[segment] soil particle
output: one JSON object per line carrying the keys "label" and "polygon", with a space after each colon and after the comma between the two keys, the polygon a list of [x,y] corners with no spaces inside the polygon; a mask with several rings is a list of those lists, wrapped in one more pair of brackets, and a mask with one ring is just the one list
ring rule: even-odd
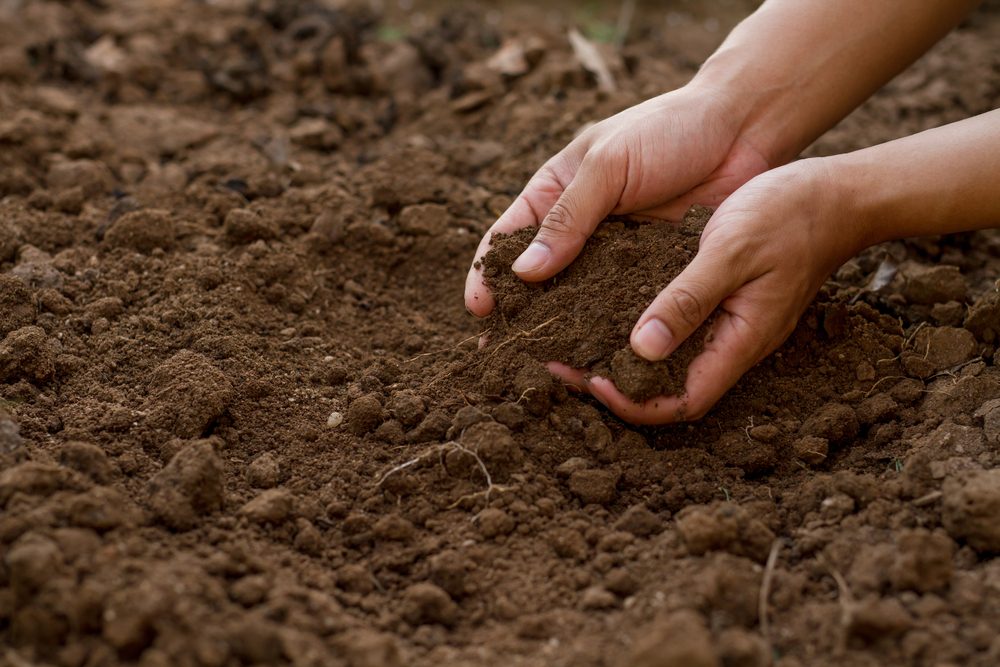
{"label": "soil particle", "polygon": [[[507,427],[496,422],[488,421],[474,424],[466,429],[460,440],[463,446],[478,456],[496,481],[505,479],[520,466],[524,458],[522,450]],[[448,457],[449,468],[464,457],[461,452],[452,452]],[[472,468],[473,461],[464,460],[464,466]]]}
{"label": "soil particle", "polygon": [[174,246],[176,233],[174,219],[169,211],[157,209],[144,209],[126,213],[116,220],[105,232],[104,241],[109,247],[129,249],[148,254],[157,248],[168,250]]}
{"label": "soil particle", "polygon": [[3,559],[16,595],[20,599],[30,599],[31,595],[61,570],[63,566],[63,558],[58,545],[49,538],[35,532],[29,532],[19,538],[9,549]]}
{"label": "soil particle", "polygon": [[556,554],[561,558],[569,559],[581,562],[586,559],[590,552],[590,549],[584,536],[577,530],[569,528],[560,528],[552,531],[548,537],[548,541]]}
{"label": "soil particle", "polygon": [[760,521],[751,517],[743,507],[729,503],[721,503],[713,507],[697,506],[689,506],[677,516],[677,530],[690,552],[695,555],[701,555],[710,551],[721,550],[740,556],[745,556],[762,562],[766,558],[774,538],[772,531]]}
{"label": "soil particle", "polygon": [[770,667],[773,663],[773,652],[765,639],[758,634],[739,628],[727,628],[718,635],[716,647],[723,667]]}
{"label": "soil particle", "polygon": [[749,476],[758,475],[774,468],[777,462],[775,447],[769,443],[754,441],[746,430],[740,429],[722,435],[711,447],[712,453],[727,464],[741,469]]}
{"label": "soil particle", "polygon": [[213,422],[224,413],[233,396],[233,388],[228,378],[204,355],[188,350],[182,350],[161,364],[153,371],[149,386],[149,396],[144,406],[149,426],[169,431],[182,438],[199,437],[207,431]]}
{"label": "soil particle", "polygon": [[519,405],[508,402],[504,402],[497,406],[493,411],[493,418],[498,422],[515,431],[521,430],[526,420],[523,408]]}
{"label": "soil particle", "polygon": [[412,585],[403,593],[401,615],[410,625],[439,624],[446,626],[452,626],[458,621],[459,613],[459,607],[444,590],[433,584],[425,582]]}
{"label": "soil particle", "polygon": [[88,477],[96,484],[107,484],[115,477],[115,469],[104,450],[97,446],[86,442],[68,442],[60,447],[56,456],[60,464],[72,469]]}
{"label": "soil particle", "polygon": [[253,523],[277,525],[285,521],[293,512],[295,501],[293,494],[286,489],[281,488],[267,489],[246,503],[239,511],[240,515],[245,517]]}
{"label": "soil particle", "polygon": [[852,607],[847,628],[848,635],[866,642],[874,642],[898,636],[907,631],[913,624],[913,620],[901,603],[895,598],[868,597],[855,603]]}
{"label": "soil particle", "polygon": [[253,486],[259,488],[268,489],[275,486],[280,482],[281,474],[280,466],[276,457],[270,452],[266,452],[255,459],[247,468],[246,473],[247,481]]}
{"label": "soil particle", "polygon": [[431,410],[413,430],[406,434],[406,441],[411,443],[432,442],[438,441],[445,437],[451,424],[451,416],[443,410]]}
{"label": "soil particle", "polygon": [[63,191],[78,187],[82,188],[85,197],[92,197],[110,192],[114,183],[114,177],[106,165],[97,161],[85,159],[55,162],[49,170],[46,178],[48,187],[56,191]]}
{"label": "soil particle", "polygon": [[978,345],[974,336],[971,332],[965,329],[950,327],[922,328],[916,335],[913,342],[914,350],[929,364],[931,369],[935,372],[946,370],[956,366],[975,357],[978,349]]}
{"label": "soil particle", "polygon": [[856,415],[861,426],[869,426],[886,420],[894,416],[897,412],[899,408],[898,404],[892,397],[885,393],[880,393],[863,400],[856,408]]}
{"label": "soil particle", "polygon": [[8,468],[0,473],[0,506],[4,506],[17,494],[31,495],[46,497],[60,490],[83,490],[91,486],[84,478],[74,471],[58,465],[30,461]]}
{"label": "soil particle", "polygon": [[940,531],[932,532],[925,529],[912,529],[900,532],[896,541],[897,551],[888,577],[896,590],[912,590],[922,593],[926,593],[946,589],[951,581],[953,573],[953,557],[957,546],[947,535]]}
{"label": "soil particle", "polygon": [[0,336],[5,336],[11,332],[34,323],[36,311],[31,292],[21,280],[6,274],[0,274]]}
{"label": "soil particle", "polygon": [[980,340],[987,343],[994,343],[1000,333],[1000,293],[995,286],[994,289],[985,293],[973,303],[965,317],[963,326],[970,331]]}
{"label": "soil particle", "polygon": [[[21,244],[21,231],[11,220],[0,220],[0,262],[5,262],[13,260]],[[3,287],[0,287],[0,296],[4,293]],[[0,275],[0,278],[6,279],[5,276]]]}
{"label": "soil particle", "polygon": [[451,218],[446,207],[438,204],[420,204],[406,207],[399,214],[399,227],[402,232],[412,235],[437,236],[446,232]]}
{"label": "soil particle", "polygon": [[585,504],[608,505],[617,498],[617,487],[620,475],[616,471],[600,469],[586,469],[574,471],[569,477],[568,484],[570,491]]}
{"label": "soil particle", "polygon": [[604,582],[604,586],[610,591],[622,597],[627,597],[636,593],[640,588],[640,584],[632,572],[625,568],[616,568],[611,570],[605,575]]}
{"label": "soil particle", "polygon": [[411,541],[415,536],[417,532],[415,527],[412,522],[396,514],[389,514],[376,521],[373,527],[373,533],[376,538],[384,541],[407,542]]}
{"label": "soil particle", "polygon": [[350,631],[349,637],[345,637],[342,643],[342,653],[346,659],[349,667],[402,667],[406,664],[396,642],[390,636],[367,629]]}
{"label": "soil particle", "polygon": [[189,445],[176,454],[166,467],[149,481],[149,503],[156,517],[173,530],[187,530],[194,527],[201,516],[221,508],[224,500],[224,467],[210,440],[200,440]]}
{"label": "soil particle", "polygon": [[477,524],[481,533],[485,538],[489,539],[510,534],[516,528],[516,521],[506,512],[497,508],[487,508],[480,513],[477,518]]}
{"label": "soil particle", "polygon": [[984,471],[971,471],[950,476],[944,482],[942,486],[943,497],[942,518],[943,525],[950,535],[956,539],[964,541],[980,552],[1000,552],[1000,522],[996,521],[1000,513],[1000,469]]}
{"label": "soil particle", "polygon": [[983,434],[987,442],[994,444],[1000,443],[1000,399],[993,399],[984,403],[974,414],[975,418],[981,420]]}
{"label": "soil particle", "polygon": [[703,617],[691,611],[679,611],[662,617],[640,630],[628,657],[619,662],[620,667],[719,667],[721,664],[713,646],[714,642]]}
{"label": "soil particle", "polygon": [[279,232],[277,225],[253,211],[246,209],[232,209],[227,213],[224,221],[223,230],[227,239],[236,244],[249,244],[259,240],[270,240],[276,238]]}
{"label": "soil particle", "polygon": [[903,272],[906,280],[903,290],[903,294],[910,303],[928,305],[952,301],[965,301],[967,297],[967,285],[958,267],[950,266],[937,266],[929,267],[915,264],[904,268]]}
{"label": "soil particle", "polygon": [[474,424],[492,420],[491,416],[485,412],[474,406],[464,406],[457,411],[454,417],[451,425],[447,433],[448,439],[454,439],[460,437],[466,429]]}
{"label": "soil particle", "polygon": [[615,523],[613,528],[628,532],[638,537],[648,537],[660,533],[664,527],[662,520],[641,503],[627,509]]}
{"label": "soil particle", "polygon": [[618,606],[618,599],[613,593],[602,586],[592,586],[585,589],[580,597],[579,605],[582,610],[589,611],[597,611],[611,609]]}
{"label": "soil particle", "polygon": [[413,391],[403,390],[395,392],[391,395],[387,405],[388,411],[406,430],[417,426],[426,414],[425,400]]}
{"label": "soil particle", "polygon": [[71,524],[78,527],[91,529],[102,533],[131,523],[133,518],[136,514],[130,501],[117,490],[109,487],[99,486],[77,495],[68,501],[66,508],[68,517]]}
{"label": "soil particle", "polygon": [[372,431],[382,423],[384,416],[382,405],[378,394],[371,393],[360,397],[351,402],[345,416],[348,430],[355,435],[363,435]]}
{"label": "soil particle", "polygon": [[819,437],[812,435],[807,435],[795,440],[792,446],[796,458],[811,466],[818,466],[825,462],[829,453],[829,441],[825,438]]}
{"label": "soil particle", "polygon": [[20,434],[20,426],[10,418],[6,411],[0,410],[0,455],[16,454],[21,451],[24,445],[24,440]]}
{"label": "soil particle", "polygon": [[855,411],[849,406],[842,403],[828,403],[811,415],[803,424],[800,430],[800,436],[811,436],[825,439],[833,445],[839,445],[848,443],[858,436],[859,424]]}
{"label": "soil particle", "polygon": [[47,336],[42,327],[26,326],[9,333],[0,344],[0,379],[7,381],[22,379],[37,383],[44,383],[52,379],[56,372],[55,362],[58,349],[58,344]]}
{"label": "soil particle", "polygon": [[470,593],[471,575],[476,565],[467,557],[458,551],[446,550],[432,557],[429,563],[429,577],[432,583],[438,586],[454,598],[459,599]]}
{"label": "soil particle", "polygon": [[[534,232],[528,229],[512,235],[494,235],[489,252],[481,259],[485,282],[493,290],[498,306],[487,322],[491,344],[483,350],[487,367],[502,368],[510,363],[510,353],[523,350],[540,362],[555,360],[611,378],[623,393],[638,402],[662,395],[676,395],[683,390],[687,366],[700,350],[708,325],[702,327],[666,361],[649,363],[632,354],[628,339],[635,322],[652,299],[689,263],[697,250],[699,236],[711,212],[696,206],[680,225],[647,224],[611,219],[603,223],[588,241],[581,255],[555,279],[534,285],[524,283],[510,269],[512,262],[529,244]],[[573,310],[565,310],[565,303],[575,304]]]}

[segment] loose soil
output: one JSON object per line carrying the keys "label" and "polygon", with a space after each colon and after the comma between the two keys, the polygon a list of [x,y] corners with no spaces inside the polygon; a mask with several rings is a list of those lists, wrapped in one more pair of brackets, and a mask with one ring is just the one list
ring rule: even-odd
{"label": "loose soil", "polygon": [[657,396],[682,394],[688,364],[700,352],[709,324],[703,325],[666,360],[652,364],[638,357],[628,344],[629,334],[650,300],[684,269],[697,252],[700,236],[712,210],[695,206],[678,226],[611,219],[600,224],[575,262],[555,278],[540,284],[525,284],[510,269],[512,262],[524,251],[534,235],[533,228],[510,235],[497,234],[482,261],[484,280],[496,297],[497,308],[487,320],[488,339],[497,344],[486,350],[487,367],[500,371],[509,366],[511,352],[525,351],[539,361],[557,361],[613,379],[620,390],[634,400],[643,401]]}
{"label": "loose soil", "polygon": [[[460,303],[464,275],[480,237],[539,165],[586,124],[683,82],[748,6],[732,2],[642,6],[621,55],[601,42],[620,92],[608,96],[574,57],[565,30],[574,23],[600,38],[618,15],[527,5],[387,9],[304,2],[0,2],[0,664],[103,665],[556,665],[994,665],[1000,662],[1000,485],[999,236],[995,231],[885,244],[849,261],[830,279],[784,347],[748,374],[707,417],[695,424],[635,429],[553,381],[539,361],[549,352],[612,367],[635,316],[681,264],[656,272],[651,263],[691,255],[693,238],[667,226],[613,220],[599,231],[596,251],[551,286],[507,285],[500,316],[485,324],[469,317]],[[989,2],[935,49],[809,149],[810,156],[849,150],[991,109],[1000,98],[1000,9]],[[629,290],[560,297],[589,260],[625,275],[624,258],[645,269]],[[576,335],[589,316],[600,353],[527,339]],[[517,236],[498,244],[498,256],[513,257]],[[479,351],[475,340],[489,327],[490,345]]]}

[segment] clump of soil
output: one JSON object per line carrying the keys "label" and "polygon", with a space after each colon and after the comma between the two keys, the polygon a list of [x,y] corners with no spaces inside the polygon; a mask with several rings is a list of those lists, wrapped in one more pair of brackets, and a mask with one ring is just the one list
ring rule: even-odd
{"label": "clump of soil", "polygon": [[487,322],[491,347],[486,349],[488,367],[507,367],[512,351],[523,351],[539,361],[558,361],[612,379],[623,394],[636,401],[683,393],[688,364],[700,353],[711,323],[702,324],[666,361],[649,362],[635,355],[629,343],[630,332],[647,305],[691,262],[698,250],[699,238],[713,211],[695,205],[678,225],[613,218],[601,223],[573,264],[554,278],[536,285],[523,282],[511,269],[511,265],[534,237],[534,228],[510,234],[495,234],[490,251],[482,259],[483,276],[496,299],[497,307]]}

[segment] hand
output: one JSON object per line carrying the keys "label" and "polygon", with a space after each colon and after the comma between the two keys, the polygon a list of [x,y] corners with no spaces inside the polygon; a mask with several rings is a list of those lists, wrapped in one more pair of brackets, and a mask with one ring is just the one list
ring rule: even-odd
{"label": "hand", "polygon": [[[481,241],[474,258],[479,259],[487,252],[493,232],[509,233],[525,227],[540,226],[536,238],[511,268],[523,279],[532,283],[549,279],[572,262],[598,224],[610,214],[637,214],[677,221],[693,203],[716,206],[749,179],[770,167],[760,152],[739,135],[742,119],[740,107],[712,88],[689,86],[637,105],[590,128],[538,171],[507,211],[496,222]],[[464,300],[469,311],[480,317],[490,314],[496,302],[483,283],[481,272],[473,265],[467,277]]]}
{"label": "hand", "polygon": [[696,258],[655,299],[639,319],[631,335],[631,345],[638,355],[652,361],[665,359],[717,309],[718,315],[701,354],[690,363],[683,396],[657,397],[639,405],[627,399],[607,378],[587,377],[584,371],[553,362],[548,369],[573,387],[589,392],[624,420],[638,424],[660,424],[697,419],[704,415],[745,372],[776,349],[792,332],[796,323],[829,274],[868,244],[867,234],[837,195],[823,158],[798,162],[755,177],[726,200],[707,223]]}

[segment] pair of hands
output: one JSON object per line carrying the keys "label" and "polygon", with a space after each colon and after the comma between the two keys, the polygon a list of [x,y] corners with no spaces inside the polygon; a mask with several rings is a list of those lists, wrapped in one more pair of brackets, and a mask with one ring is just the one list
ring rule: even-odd
{"label": "pair of hands", "polygon": [[[714,91],[687,87],[653,99],[596,124],[544,165],[481,241],[475,258],[486,254],[492,234],[538,225],[537,237],[511,267],[524,281],[537,282],[551,278],[572,262],[598,224],[610,214],[637,214],[677,222],[693,203],[718,207],[703,232],[698,253],[690,265],[655,298],[631,331],[631,344],[637,355],[652,361],[665,359],[718,308],[719,315],[700,355],[690,365],[683,395],[655,398],[639,405],[629,400],[608,380],[552,362],[548,369],[570,385],[589,392],[621,418],[637,424],[660,424],[702,417],[743,374],[784,342],[825,279],[838,265],[861,249],[857,237],[838,217],[822,159],[801,161],[775,169],[743,134],[738,107]],[[481,318],[495,306],[477,268],[469,271],[465,291],[466,308]]]}

